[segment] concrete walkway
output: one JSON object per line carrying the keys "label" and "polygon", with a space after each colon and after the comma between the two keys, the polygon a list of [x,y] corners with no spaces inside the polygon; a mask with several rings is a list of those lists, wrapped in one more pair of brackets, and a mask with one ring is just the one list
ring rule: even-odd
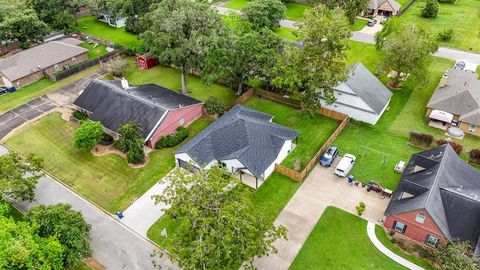
{"label": "concrete walkway", "polygon": [[409,269],[414,270],[425,270],[425,269],[416,265],[392,252],[379,241],[375,233],[375,224],[371,222],[368,222],[367,227],[367,233],[369,238],[373,244],[379,251],[399,264]]}
{"label": "concrete walkway", "polygon": [[[81,212],[87,222],[92,226],[91,233],[91,246],[93,250],[93,259],[101,264],[107,269],[117,270],[121,269],[130,270],[135,270],[154,269],[150,255],[157,247],[136,233],[135,233],[119,222],[113,217],[95,206],[74,192],[69,188],[58,182],[49,176],[45,176],[40,179],[36,187],[34,202],[24,202],[17,205],[20,210],[27,211],[30,207],[40,204],[53,205],[51,204],[66,203],[72,205],[73,209]],[[178,266],[171,263],[167,256],[164,256],[157,260],[163,269],[179,269]],[[9,151],[2,145],[0,145],[0,154],[5,154]]]}

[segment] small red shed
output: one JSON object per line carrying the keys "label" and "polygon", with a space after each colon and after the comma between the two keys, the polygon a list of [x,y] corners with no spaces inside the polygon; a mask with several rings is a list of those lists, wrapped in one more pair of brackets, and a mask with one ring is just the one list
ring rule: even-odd
{"label": "small red shed", "polygon": [[140,69],[148,69],[157,65],[158,63],[156,59],[151,56],[151,54],[147,53],[137,57],[137,64]]}

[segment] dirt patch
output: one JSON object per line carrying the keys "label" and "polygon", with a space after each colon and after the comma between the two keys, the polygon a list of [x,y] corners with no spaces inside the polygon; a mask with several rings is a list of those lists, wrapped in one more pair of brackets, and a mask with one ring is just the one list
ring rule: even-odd
{"label": "dirt patch", "polygon": [[[97,144],[91,151],[91,153],[95,156],[103,156],[113,154],[121,157],[126,160],[127,158],[126,154],[116,149],[111,145],[103,145]],[[128,163],[128,166],[134,169],[138,169],[144,167],[148,164],[150,160],[148,155],[147,155],[144,162],[142,163],[136,164],[132,164]]]}

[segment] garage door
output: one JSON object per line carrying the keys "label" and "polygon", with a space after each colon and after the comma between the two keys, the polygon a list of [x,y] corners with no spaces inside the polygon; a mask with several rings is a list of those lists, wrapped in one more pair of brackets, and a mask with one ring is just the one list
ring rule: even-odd
{"label": "garage door", "polygon": [[185,169],[193,173],[199,172],[200,170],[201,169],[191,164],[186,162],[186,161],[179,159],[177,159],[179,166],[180,167]]}

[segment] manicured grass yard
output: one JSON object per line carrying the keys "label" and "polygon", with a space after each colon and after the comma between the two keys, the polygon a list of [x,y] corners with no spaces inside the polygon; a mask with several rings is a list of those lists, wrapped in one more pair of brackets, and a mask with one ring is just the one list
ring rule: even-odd
{"label": "manicured grass yard", "polygon": [[[128,61],[130,65],[125,75],[131,84],[137,84],[154,83],[176,91],[181,91],[181,75],[179,71],[173,68],[159,65],[147,70],[140,70],[136,65],[134,58],[129,58]],[[237,99],[233,90],[225,86],[217,84],[212,84],[208,86],[201,82],[201,81],[197,76],[188,75],[187,80],[187,86],[191,96],[200,100],[204,101],[211,96],[215,96],[224,101],[228,105],[232,104]]]}
{"label": "manicured grass yard", "polygon": [[133,33],[126,32],[125,28],[116,28],[112,27],[105,23],[99,22],[97,18],[93,16],[87,16],[77,20],[77,27],[78,31],[103,39],[125,46],[128,48],[133,48],[139,46],[140,41]]}
{"label": "manicured grass yard", "polygon": [[253,97],[245,101],[245,106],[270,114],[274,116],[273,122],[280,124],[298,131],[300,134],[298,138],[296,147],[287,157],[282,163],[284,165],[293,169],[296,159],[301,159],[301,169],[303,169],[313,157],[337,127],[339,123],[338,122],[324,116],[318,115],[310,116],[308,113],[302,112],[291,107],[267,100]]}
{"label": "manicured grass yard", "polygon": [[295,29],[283,27],[281,27],[277,30],[276,34],[281,38],[292,41],[298,41],[300,40],[298,36],[295,35]]}
{"label": "manicured grass yard", "polygon": [[94,59],[99,57],[107,53],[108,53],[106,49],[108,47],[102,44],[91,44],[87,42],[85,42],[81,44],[81,47],[88,49],[89,51],[87,52],[89,60],[90,59]]}
{"label": "manicured grass yard", "polygon": [[[150,161],[148,165],[139,169],[133,169],[129,167],[124,159],[116,155],[110,155],[99,157],[94,156],[89,151],[76,149],[72,142],[76,125],[63,120],[59,113],[52,113],[27,127],[6,141],[6,145],[22,155],[33,153],[45,159],[45,169],[59,179],[81,194],[112,213],[125,209],[137,198],[143,194],[174,167],[174,159],[172,152],[177,148],[171,148],[154,151],[150,155]],[[202,118],[188,126],[190,138],[207,126],[211,122]]]}
{"label": "manicured grass yard", "polygon": [[420,16],[421,11],[425,4],[425,1],[416,1],[400,18],[406,22],[410,22],[422,26],[426,28],[435,35],[439,32],[448,29],[454,30],[455,34],[454,40],[447,42],[441,42],[441,44],[445,46],[458,48],[464,50],[472,50],[480,53],[480,1],[476,0],[459,0],[454,4],[445,4],[439,3],[439,10],[438,17],[434,19],[426,19]]}
{"label": "manicured grass yard", "polygon": [[404,268],[377,250],[368,238],[366,229],[367,221],[356,216],[333,207],[328,207],[325,211],[309,236],[298,254],[289,269],[293,270],[318,269],[346,270],[359,269],[387,269],[392,270]]}
{"label": "manicured grass yard", "polygon": [[[298,20],[302,18],[304,14],[305,11],[311,8],[311,7],[312,6],[303,4],[297,3],[285,3],[286,8],[285,15],[284,15],[286,19],[293,20]],[[229,0],[224,6],[224,7],[234,9],[241,9],[251,1],[248,0]]]}
{"label": "manicured grass yard", "polygon": [[369,20],[360,19],[356,18],[358,19],[355,19],[355,23],[352,25],[351,26],[351,30],[354,31],[359,31],[361,30],[367,25],[368,21]]}
{"label": "manicured grass yard", "polygon": [[[277,173],[274,173],[255,191],[245,186],[253,203],[257,210],[265,213],[268,222],[273,222],[292,196],[300,186],[302,182],[297,182]],[[160,219],[148,230],[147,235],[154,242],[167,249],[171,246],[170,240],[175,233],[175,231],[182,219],[175,220],[169,216],[165,216]],[[167,230],[168,238],[162,237],[161,233],[164,228]]]}
{"label": "manicured grass yard", "polygon": [[90,75],[99,70],[99,65],[92,67],[57,82],[54,82],[46,78],[44,78],[34,83],[19,89],[16,92],[7,94],[0,96],[0,114],[13,108],[18,106],[38,97],[58,89],[74,81]]}

